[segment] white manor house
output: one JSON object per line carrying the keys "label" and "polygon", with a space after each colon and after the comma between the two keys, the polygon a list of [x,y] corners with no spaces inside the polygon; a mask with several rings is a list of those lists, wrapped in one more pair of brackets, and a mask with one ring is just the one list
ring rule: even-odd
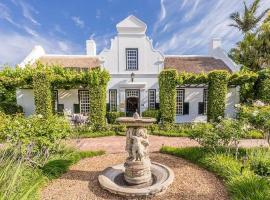
{"label": "white manor house", "polygon": [[[57,55],[47,54],[41,46],[36,46],[32,51],[19,66],[23,67],[28,64],[33,64],[37,61],[47,64],[57,64],[67,68],[73,68],[77,70],[83,70],[99,66],[109,72],[111,77],[107,90],[107,102],[111,111],[117,110],[130,115],[137,110],[140,113],[148,109],[155,109],[159,107],[159,90],[158,77],[160,72],[165,69],[173,68],[181,72],[189,72],[193,73],[208,72],[214,70],[226,70],[230,72],[238,71],[239,67],[228,57],[226,52],[222,49],[220,39],[214,39],[210,42],[208,55],[167,55],[153,48],[152,41],[147,37],[146,33],[147,25],[132,14],[116,25],[117,35],[111,41],[111,45],[109,49],[105,49],[96,55],[96,45],[94,40],[86,40],[86,55]],[[184,122],[201,121],[206,121],[207,97],[207,85],[184,85],[177,88],[176,113],[176,123]],[[58,110],[66,110],[72,113],[89,113],[89,92],[83,88],[66,90],[62,89],[55,91],[57,107]],[[35,111],[33,89],[19,89],[17,92],[17,103],[23,107],[25,115],[32,115]],[[233,87],[228,89],[225,114],[228,118],[235,116],[235,110],[234,105],[239,102],[239,87]]]}

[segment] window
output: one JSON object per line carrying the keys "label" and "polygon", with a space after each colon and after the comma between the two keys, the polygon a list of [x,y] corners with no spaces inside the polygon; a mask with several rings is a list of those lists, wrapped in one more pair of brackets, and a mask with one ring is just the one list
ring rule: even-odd
{"label": "window", "polygon": [[204,109],[204,115],[208,114],[207,113],[208,98],[208,89],[204,89],[203,93],[203,97]]}
{"label": "window", "polygon": [[79,98],[80,108],[80,112],[84,114],[85,112],[85,114],[89,113],[90,102],[89,101],[89,91],[87,90],[79,90]]}
{"label": "window", "polygon": [[127,48],[126,51],[126,69],[129,70],[138,70],[138,49],[136,48]]}
{"label": "window", "polygon": [[184,114],[183,110],[185,109],[183,109],[184,103],[184,89],[177,89],[176,92],[176,114],[178,115],[182,115]]}
{"label": "window", "polygon": [[53,93],[53,97],[54,107],[55,111],[57,111],[58,103],[58,90],[54,90]]}
{"label": "window", "polygon": [[117,90],[115,89],[110,89],[109,92],[109,97],[110,111],[117,111]]}
{"label": "window", "polygon": [[155,109],[156,105],[156,90],[154,89],[149,89],[148,92],[148,109],[152,110],[150,109]]}

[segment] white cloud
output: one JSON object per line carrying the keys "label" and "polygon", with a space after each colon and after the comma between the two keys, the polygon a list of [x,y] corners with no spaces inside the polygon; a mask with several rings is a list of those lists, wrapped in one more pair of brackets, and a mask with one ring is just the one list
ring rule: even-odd
{"label": "white cloud", "polygon": [[0,3],[0,19],[6,20],[7,21],[13,25],[18,27],[20,25],[15,22],[14,21],[11,16],[9,8],[4,4]]}
{"label": "white cloud", "polygon": [[34,37],[30,35],[24,35],[13,32],[6,32],[0,31],[0,39],[1,43],[0,48],[0,66],[4,64],[15,65],[21,62],[29,53],[35,45],[41,45],[45,49],[46,53],[57,54],[67,54],[82,53],[83,47],[69,41],[64,40],[60,40],[56,38],[42,36],[38,36]]}
{"label": "white cloud", "polygon": [[[238,11],[243,9],[243,5],[242,1],[236,0],[214,0],[202,1],[198,0],[194,1],[178,0],[168,0],[163,2],[165,9],[171,11],[166,13],[166,17],[161,20],[159,16],[152,31],[152,37],[156,42],[155,47],[168,54],[188,54],[192,53],[201,54],[207,54],[208,44],[211,38],[218,37],[223,38],[223,47],[228,50],[241,38],[241,33],[232,27],[228,26],[231,22],[228,16],[233,12]],[[270,7],[270,0],[262,0],[260,10]],[[248,0],[248,4],[252,2],[252,0]],[[161,14],[163,12],[161,7],[160,12]]]}
{"label": "white cloud", "polygon": [[84,21],[80,19],[81,18],[77,16],[73,16],[71,17],[72,21],[76,24],[75,25],[81,28],[84,28],[85,23],[84,22]]}

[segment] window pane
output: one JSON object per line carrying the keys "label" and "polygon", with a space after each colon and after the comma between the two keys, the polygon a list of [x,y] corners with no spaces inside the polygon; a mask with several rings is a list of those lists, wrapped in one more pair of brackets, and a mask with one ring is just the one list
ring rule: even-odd
{"label": "window pane", "polygon": [[137,70],[138,68],[138,49],[126,49],[126,62],[127,66],[126,66],[128,70]]}
{"label": "window pane", "polygon": [[176,92],[176,114],[179,115],[183,115],[183,111],[184,95],[184,90],[182,89],[177,89]]}
{"label": "window pane", "polygon": [[109,90],[109,97],[110,103],[109,101],[110,105],[110,111],[117,111],[117,90],[115,89],[111,90]]}
{"label": "window pane", "polygon": [[156,90],[150,89],[148,92],[148,108],[151,109],[155,109],[156,99]]}
{"label": "window pane", "polygon": [[89,91],[84,90],[86,91],[80,90],[82,91],[79,91],[80,107],[80,111],[81,113],[85,113],[85,114],[89,113],[90,102],[89,101]]}
{"label": "window pane", "polygon": [[206,89],[204,89],[203,96],[204,108],[204,112],[205,116],[207,113],[207,109],[208,99],[207,101],[208,97],[208,90]]}

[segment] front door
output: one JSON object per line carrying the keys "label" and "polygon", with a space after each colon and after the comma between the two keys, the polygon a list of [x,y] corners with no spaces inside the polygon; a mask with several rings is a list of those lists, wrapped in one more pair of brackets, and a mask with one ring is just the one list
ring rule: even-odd
{"label": "front door", "polygon": [[133,116],[133,114],[137,111],[139,114],[140,110],[139,111],[140,107],[140,91],[138,90],[126,90],[126,116],[130,116],[129,117]]}

